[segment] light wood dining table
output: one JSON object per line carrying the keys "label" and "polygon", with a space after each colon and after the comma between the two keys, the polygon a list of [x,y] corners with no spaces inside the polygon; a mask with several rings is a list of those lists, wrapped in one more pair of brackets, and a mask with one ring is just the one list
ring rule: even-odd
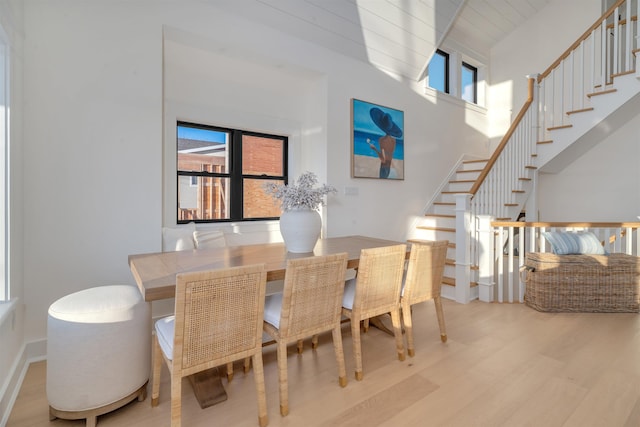
{"label": "light wood dining table", "polygon": [[292,253],[287,251],[283,242],[236,246],[217,248],[130,255],[128,261],[132,273],[145,301],[152,301],[173,298],[175,294],[176,275],[180,273],[265,263],[267,271],[267,281],[283,280],[288,259],[332,254],[344,252],[348,254],[347,268],[357,268],[361,249],[396,245],[402,242],[355,235],[320,239],[311,253]]}
{"label": "light wood dining table", "polygon": [[[180,273],[265,263],[268,281],[280,280],[284,278],[287,260],[294,258],[329,255],[344,252],[348,254],[347,268],[357,268],[362,249],[396,245],[402,242],[356,235],[352,236],[325,238],[318,241],[312,253],[288,253],[284,243],[271,243],[169,252],[130,255],[128,260],[130,268],[144,300],[150,302],[175,297],[176,275]],[[225,400],[226,394],[216,367],[214,371],[205,371],[190,378],[196,397],[202,409]]]}

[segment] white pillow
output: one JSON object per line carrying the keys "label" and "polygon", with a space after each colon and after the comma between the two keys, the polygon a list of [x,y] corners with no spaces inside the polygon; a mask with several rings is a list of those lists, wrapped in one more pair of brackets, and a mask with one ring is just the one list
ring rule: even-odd
{"label": "white pillow", "polygon": [[163,227],[162,232],[162,238],[163,252],[189,250],[195,249],[194,235],[195,229],[195,223],[191,222],[191,223],[176,227]]}
{"label": "white pillow", "polygon": [[221,248],[226,246],[226,242],[224,232],[219,230],[198,230],[193,233],[196,248],[200,249],[203,248]]}

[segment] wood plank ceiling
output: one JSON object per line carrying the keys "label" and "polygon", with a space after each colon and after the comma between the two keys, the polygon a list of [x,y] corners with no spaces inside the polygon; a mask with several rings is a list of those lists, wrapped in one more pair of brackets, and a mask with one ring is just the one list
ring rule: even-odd
{"label": "wood plank ceiling", "polygon": [[542,9],[550,0],[237,0],[229,1],[207,0],[212,4],[334,51],[368,63],[386,72],[414,80],[421,76],[433,52],[448,37],[481,57],[488,57],[490,48],[521,24]]}

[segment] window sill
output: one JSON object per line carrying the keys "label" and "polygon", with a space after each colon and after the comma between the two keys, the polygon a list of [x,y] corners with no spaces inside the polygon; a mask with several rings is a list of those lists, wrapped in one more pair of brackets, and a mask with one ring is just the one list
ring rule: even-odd
{"label": "window sill", "polygon": [[464,108],[470,110],[486,115],[487,109],[480,105],[468,102],[462,99],[447,93],[438,91],[429,87],[424,87],[426,97],[432,98],[439,101],[442,100]]}
{"label": "window sill", "polygon": [[15,309],[16,305],[17,306],[18,298],[7,301],[4,301],[0,302],[0,325],[2,325]]}

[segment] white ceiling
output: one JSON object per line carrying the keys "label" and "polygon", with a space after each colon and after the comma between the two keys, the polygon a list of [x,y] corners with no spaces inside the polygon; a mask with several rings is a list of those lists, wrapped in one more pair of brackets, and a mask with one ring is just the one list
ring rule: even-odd
{"label": "white ceiling", "polygon": [[488,57],[489,49],[522,23],[546,6],[552,0],[205,0],[214,5],[340,53],[369,63],[385,71],[415,80],[421,77],[427,63],[435,49],[447,38],[467,48],[478,57]]}

